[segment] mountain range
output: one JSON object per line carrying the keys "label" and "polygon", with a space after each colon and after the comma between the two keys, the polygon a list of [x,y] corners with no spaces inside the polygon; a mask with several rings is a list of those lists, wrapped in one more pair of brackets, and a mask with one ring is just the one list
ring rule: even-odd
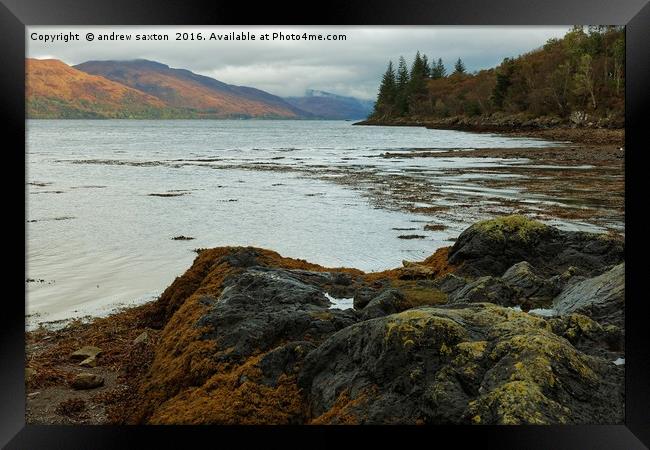
{"label": "mountain range", "polygon": [[56,59],[26,59],[26,102],[28,118],[134,118],[171,119],[175,118],[208,119],[255,118],[274,119],[355,119],[368,117],[372,109],[372,102],[309,89],[304,97],[282,98],[252,87],[231,85],[184,69],[171,68],[158,62],[143,60],[121,61],[89,61],[72,67]]}
{"label": "mountain range", "polygon": [[287,97],[285,100],[296,107],[308,112],[318,117],[330,119],[362,119],[366,118],[372,113],[374,105],[374,101],[370,100],[363,100],[352,97],[348,97],[334,94],[318,90],[308,89],[304,97]]}

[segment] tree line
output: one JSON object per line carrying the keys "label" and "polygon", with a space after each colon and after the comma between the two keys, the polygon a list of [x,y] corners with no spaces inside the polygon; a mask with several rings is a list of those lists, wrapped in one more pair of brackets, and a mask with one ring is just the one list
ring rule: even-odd
{"label": "tree line", "polygon": [[623,26],[574,26],[562,39],[551,39],[542,47],[515,58],[506,58],[498,67],[469,73],[461,58],[457,59],[450,74],[441,59],[433,60],[418,51],[409,67],[404,57],[399,57],[397,69],[391,60],[382,78],[372,118],[382,120],[411,116],[436,118],[487,115],[495,113],[520,114],[530,117],[550,116],[565,118],[577,113],[598,117],[622,119],[624,112],[625,41]]}

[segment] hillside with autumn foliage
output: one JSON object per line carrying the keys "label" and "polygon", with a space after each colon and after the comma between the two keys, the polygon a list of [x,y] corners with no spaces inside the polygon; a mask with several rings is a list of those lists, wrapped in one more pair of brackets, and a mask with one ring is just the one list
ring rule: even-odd
{"label": "hillside with autumn foliage", "polygon": [[26,104],[27,116],[31,118],[96,118],[111,117],[118,118],[141,117],[164,117],[168,114],[165,103],[156,97],[109,80],[103,77],[93,75],[77,70],[58,60],[52,59],[42,60],[26,59]]}
{"label": "hillside with autumn foliage", "polygon": [[396,69],[391,61],[383,76],[375,108],[368,122],[384,124],[427,121],[441,123],[489,124],[517,126],[526,125],[546,127],[560,125],[608,127],[619,128],[624,125],[625,45],[623,27],[607,26],[574,26],[562,39],[551,39],[542,47],[514,58],[507,58],[497,67],[469,73],[460,57],[451,71],[440,60],[430,59],[418,51],[409,69],[405,59],[401,56]]}
{"label": "hillside with autumn foliage", "polygon": [[301,110],[281,98],[254,88],[231,85],[181,69],[173,69],[166,65],[147,60],[125,61],[92,61],[72,67],[56,59],[26,59],[26,101],[28,118],[47,118],[69,119],[92,118],[147,119],[200,118],[218,119],[239,118],[275,118],[284,119],[313,118],[312,114]]}
{"label": "hillside with autumn foliage", "polygon": [[75,66],[75,68],[90,74],[102,76],[108,79],[155,96],[163,101],[170,107],[195,111],[196,115],[217,118],[259,117],[266,118],[297,118],[305,115],[305,113],[286,102],[281,98],[260,90],[248,87],[230,85],[208,77],[199,75],[184,69],[175,69],[157,62],[145,60],[135,60],[133,61],[89,61]]}

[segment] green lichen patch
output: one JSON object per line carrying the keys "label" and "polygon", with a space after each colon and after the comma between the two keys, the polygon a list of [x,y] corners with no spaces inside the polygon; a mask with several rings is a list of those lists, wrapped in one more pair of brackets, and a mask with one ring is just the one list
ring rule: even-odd
{"label": "green lichen patch", "polygon": [[521,215],[511,215],[483,221],[474,224],[471,228],[498,240],[505,240],[506,235],[517,235],[522,241],[527,242],[534,236],[542,233],[548,230],[548,226],[540,222],[529,219]]}
{"label": "green lichen patch", "polygon": [[571,413],[570,409],[545,396],[539,386],[533,382],[517,380],[508,382],[498,387],[484,396],[470,402],[465,415],[467,421],[473,423],[488,423],[504,425],[516,425],[527,424],[542,425],[564,423],[568,423]]}
{"label": "green lichen patch", "polygon": [[466,333],[462,326],[451,319],[439,316],[422,309],[412,309],[388,317],[385,325],[386,329],[385,340],[387,341],[394,337],[401,340],[403,346],[410,346],[422,341],[426,340],[428,346],[437,345],[441,354],[451,354],[449,347],[454,345],[465,337]]}

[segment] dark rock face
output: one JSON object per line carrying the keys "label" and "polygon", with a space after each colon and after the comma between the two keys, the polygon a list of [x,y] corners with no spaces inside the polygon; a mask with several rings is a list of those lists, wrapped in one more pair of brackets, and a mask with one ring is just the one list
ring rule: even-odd
{"label": "dark rock face", "polygon": [[259,252],[253,248],[243,248],[238,251],[229,253],[221,258],[217,263],[225,263],[233,267],[242,268],[246,268],[254,266],[258,264],[257,257],[259,256]]}
{"label": "dark rock face", "polygon": [[197,323],[197,327],[206,327],[207,331],[203,335],[204,339],[216,340],[220,348],[229,349],[225,357],[229,360],[240,360],[257,353],[271,349],[281,343],[291,341],[318,340],[354,323],[358,320],[357,313],[352,309],[347,310],[329,309],[330,303],[324,294],[323,285],[331,281],[332,274],[306,271],[277,269],[262,267],[251,267],[243,272],[224,281],[222,293],[214,302],[212,308]]}
{"label": "dark rock face", "polygon": [[398,312],[400,303],[404,300],[404,295],[398,289],[386,289],[373,299],[363,308],[361,316],[363,320],[366,320],[391,314]]}
{"label": "dark rock face", "polygon": [[365,286],[355,291],[353,298],[353,302],[354,308],[358,310],[362,309],[377,295],[379,291],[370,287]]}
{"label": "dark rock face", "polygon": [[500,276],[512,265],[524,261],[533,265],[544,276],[557,275],[572,266],[588,275],[595,275],[601,273],[610,266],[622,262],[624,255],[624,247],[622,239],[606,235],[582,232],[568,232],[533,221],[521,216],[509,216],[474,224],[460,235],[449,253],[449,263],[460,266],[458,273],[476,277],[489,275]]}
{"label": "dark rock face", "polygon": [[502,279],[511,286],[518,290],[520,296],[527,298],[540,298],[551,299],[559,293],[559,281],[554,281],[548,280],[540,276],[532,265],[525,260],[512,266],[503,274]]}
{"label": "dark rock face", "polygon": [[608,361],[613,361],[622,356],[624,349],[624,328],[610,324],[601,324],[581,314],[570,314],[551,318],[548,321],[554,333],[565,338],[577,349],[587,354],[597,356],[603,358]]}
{"label": "dark rock face", "polygon": [[342,417],[351,417],[359,423],[375,424],[410,423],[452,424],[473,423],[503,424],[586,423],[619,423],[623,417],[623,370],[608,361],[586,355],[577,350],[565,339],[555,334],[545,319],[489,304],[474,304],[440,308],[421,308],[358,323],[335,333],[307,356],[299,380],[300,386],[307,391],[310,413],[320,423],[339,423]]}
{"label": "dark rock face", "polygon": [[266,385],[275,387],[281,375],[296,375],[304,356],[316,347],[313,343],[306,341],[295,341],[279,347],[265,354],[260,361],[259,366],[261,370],[263,377],[261,381]]}
{"label": "dark rock face", "polygon": [[552,300],[560,291],[563,281],[559,276],[546,279],[538,275],[536,270],[525,260],[510,267],[502,277],[484,276],[469,282],[454,275],[449,275],[440,283],[441,289],[449,291],[449,303],[465,303],[488,302],[504,306],[519,306],[527,310],[533,308],[548,306]]}
{"label": "dark rock face", "polygon": [[553,306],[560,314],[580,313],[588,316],[597,321],[616,325],[624,328],[625,274],[625,267],[623,263],[598,276],[581,281],[570,286],[555,298]]}
{"label": "dark rock face", "polygon": [[452,294],[456,292],[467,284],[467,280],[458,276],[454,274],[450,273],[436,281],[436,285],[438,286],[440,290],[448,294]]}
{"label": "dark rock face", "polygon": [[489,276],[478,278],[478,279],[457,290],[449,296],[449,303],[468,303],[487,302],[494,303],[505,306],[512,306],[516,305],[517,291],[502,279]]}

